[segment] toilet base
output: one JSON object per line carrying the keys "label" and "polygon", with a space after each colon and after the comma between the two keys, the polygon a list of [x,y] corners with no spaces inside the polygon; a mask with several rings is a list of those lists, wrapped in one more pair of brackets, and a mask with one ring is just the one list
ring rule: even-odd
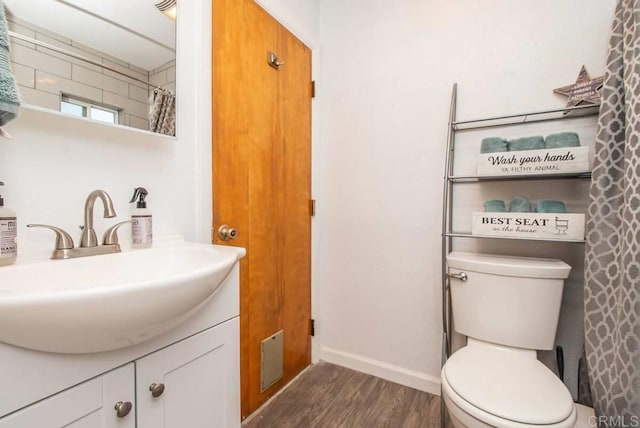
{"label": "toilet base", "polygon": [[[463,412],[445,396],[444,399],[447,409],[447,416],[451,422],[451,425],[455,428],[480,428],[491,427]],[[596,425],[593,422],[594,412],[592,408],[577,404],[576,403],[577,419],[574,428],[592,428]],[[465,422],[460,419],[461,417]]]}
{"label": "toilet base", "polygon": [[574,426],[576,428],[593,428],[597,425],[595,422],[595,414],[593,409],[589,407],[579,404],[575,405],[577,412],[577,420]]}

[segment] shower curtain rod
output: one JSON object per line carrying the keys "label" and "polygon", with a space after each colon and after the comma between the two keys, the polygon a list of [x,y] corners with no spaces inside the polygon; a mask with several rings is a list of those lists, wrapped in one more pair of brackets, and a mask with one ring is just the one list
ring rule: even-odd
{"label": "shower curtain rod", "polygon": [[68,56],[102,68],[136,81],[155,88],[159,88],[159,86],[154,85],[148,81],[143,80],[127,74],[114,68],[108,66],[83,56],[52,45],[12,31],[8,31],[8,33],[11,37],[22,40]]}

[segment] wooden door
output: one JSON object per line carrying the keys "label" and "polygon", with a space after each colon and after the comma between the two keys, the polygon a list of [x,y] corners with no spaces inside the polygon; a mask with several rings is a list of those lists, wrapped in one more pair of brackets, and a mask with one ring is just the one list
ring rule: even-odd
{"label": "wooden door", "polygon": [[239,392],[239,382],[237,371],[239,367],[237,338],[239,329],[238,319],[235,318],[224,323],[144,357],[136,361],[136,395],[138,428],[207,428],[211,427],[222,428],[238,427],[240,423],[240,410],[237,405],[237,399]]}
{"label": "wooden door", "polygon": [[[242,417],[247,416],[310,363],[310,259],[311,93],[311,51],[252,0],[214,0],[213,7],[213,219],[214,243],[243,246],[247,249],[247,255],[240,263],[240,294]],[[260,341],[284,329],[284,378],[264,392],[260,393]],[[237,229],[237,239],[223,242],[216,234],[223,223]],[[274,52],[283,63],[277,70],[268,64],[268,52]]]}

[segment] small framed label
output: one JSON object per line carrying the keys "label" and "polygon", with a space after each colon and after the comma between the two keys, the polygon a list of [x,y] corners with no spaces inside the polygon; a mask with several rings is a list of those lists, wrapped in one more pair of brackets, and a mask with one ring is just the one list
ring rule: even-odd
{"label": "small framed label", "polygon": [[473,212],[472,217],[472,235],[496,236],[520,238],[566,240],[583,240],[585,235],[585,215],[573,213],[527,213],[483,212]]}
{"label": "small framed label", "polygon": [[555,174],[590,171],[588,158],[589,150],[586,146],[561,148],[505,152],[479,154],[477,162],[477,176],[486,176],[517,175]]}

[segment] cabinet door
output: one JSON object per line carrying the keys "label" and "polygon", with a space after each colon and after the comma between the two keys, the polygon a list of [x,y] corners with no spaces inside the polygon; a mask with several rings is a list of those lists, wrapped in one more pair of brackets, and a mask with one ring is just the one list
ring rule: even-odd
{"label": "cabinet door", "polygon": [[[136,361],[136,396],[138,411],[138,428],[144,428],[206,428],[236,428],[240,426],[239,345],[239,323],[237,317],[222,324],[191,337]],[[153,397],[150,386],[154,383],[157,397]]]}
{"label": "cabinet door", "polygon": [[[61,428],[135,428],[134,387],[134,364],[131,363],[76,386],[0,419],[0,428]],[[131,408],[126,416],[118,417],[115,406],[118,402],[131,403]]]}

